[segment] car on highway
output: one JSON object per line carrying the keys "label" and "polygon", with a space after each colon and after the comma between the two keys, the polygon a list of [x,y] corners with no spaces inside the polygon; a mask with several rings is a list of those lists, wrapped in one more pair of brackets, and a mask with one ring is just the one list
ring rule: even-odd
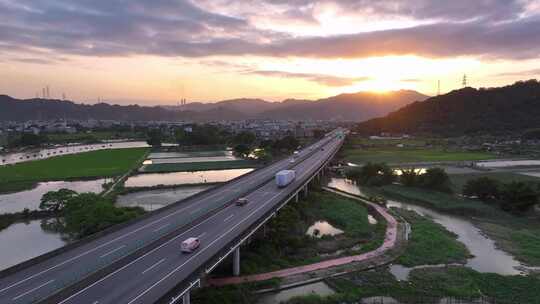
{"label": "car on highway", "polygon": [[181,249],[182,253],[191,253],[197,249],[200,245],[200,241],[199,239],[194,237],[190,237],[182,242],[181,245]]}
{"label": "car on highway", "polygon": [[295,155],[299,154],[299,152],[300,151],[296,150],[292,153]]}
{"label": "car on highway", "polygon": [[240,197],[242,198],[238,198],[235,203],[238,206],[243,206],[249,203],[249,200],[245,197]]}
{"label": "car on highway", "polygon": [[293,158],[288,162],[293,163],[297,162],[296,161],[296,160],[297,159]]}

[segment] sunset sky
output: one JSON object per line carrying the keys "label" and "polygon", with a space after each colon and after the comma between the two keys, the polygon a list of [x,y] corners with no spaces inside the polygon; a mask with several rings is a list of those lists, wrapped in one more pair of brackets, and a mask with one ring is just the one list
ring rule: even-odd
{"label": "sunset sky", "polygon": [[242,97],[257,97],[275,101],[287,98],[320,98],[345,92],[413,89],[428,95],[436,94],[437,80],[441,80],[441,91],[445,92],[461,87],[461,79],[466,73],[472,87],[487,87],[505,85],[521,79],[540,78],[540,0],[457,0],[447,1],[425,0],[398,1],[344,0],[191,0],[0,0],[0,93],[20,98],[33,98],[46,85],[50,85],[51,97],[60,98],[63,92],[71,100],[89,103],[97,102],[98,97],[114,103],[173,104],[182,96],[191,101],[213,101]]}

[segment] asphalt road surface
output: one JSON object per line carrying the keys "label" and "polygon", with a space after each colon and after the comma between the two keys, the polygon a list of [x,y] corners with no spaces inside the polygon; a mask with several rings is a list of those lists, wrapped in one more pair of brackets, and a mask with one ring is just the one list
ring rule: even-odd
{"label": "asphalt road surface", "polygon": [[[341,140],[333,133],[294,156],[295,162],[291,163],[292,156],[198,196],[185,200],[166,210],[158,211],[143,220],[101,237],[6,277],[0,280],[0,303],[30,303],[47,297],[83,278],[94,271],[130,254],[140,248],[150,246],[151,250],[89,285],[67,297],[59,303],[89,303],[93,304],[108,303],[153,303],[207,261],[246,229],[283,200],[295,186],[308,179],[339,145]],[[296,181],[287,187],[279,188],[275,185],[273,177],[276,172],[293,166],[297,173]],[[192,254],[181,254],[180,243],[185,239],[192,236],[200,237],[201,247]],[[197,224],[162,243],[155,241],[194,220]],[[240,196],[248,196],[250,203],[242,207],[230,203]],[[221,206],[227,206],[201,221],[196,219]]]}

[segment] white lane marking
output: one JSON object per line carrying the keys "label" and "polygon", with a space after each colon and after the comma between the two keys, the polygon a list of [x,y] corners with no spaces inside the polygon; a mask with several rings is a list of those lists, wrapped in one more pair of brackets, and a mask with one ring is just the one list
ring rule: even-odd
{"label": "white lane marking", "polygon": [[227,209],[224,209],[217,213],[213,216],[208,218],[200,223],[192,227],[183,233],[175,237],[159,246],[155,248],[143,255],[106,276],[81,290],[69,297],[58,303],[58,304],[62,304],[76,296],[108,278],[117,273],[137,262],[143,258],[151,254],[156,251],[181,237],[182,237],[194,229],[203,224],[207,221],[211,219]]}
{"label": "white lane marking", "polygon": [[54,279],[53,279],[36,287],[17,296],[12,299],[14,301],[34,291],[40,288],[53,282],[54,282]]}
{"label": "white lane marking", "polygon": [[203,208],[201,207],[198,208],[190,212],[190,214],[194,214],[198,212]]}
{"label": "white lane marking", "polygon": [[154,268],[160,264],[164,261],[165,261],[165,258],[163,258],[142,272],[142,274],[144,274],[148,271]]}
{"label": "white lane marking", "polygon": [[204,232],[197,237],[199,239],[201,239],[205,234],[206,236],[206,232]]}
{"label": "white lane marking", "polygon": [[153,288],[169,277],[185,265],[205,251],[205,250],[209,248],[215,243],[237,227],[249,218],[254,214],[264,207],[275,198],[281,194],[285,189],[281,190],[275,195],[253,211],[246,217],[233,226],[228,230],[205,247],[199,251],[182,264],[177,267],[162,278],[145,290],[140,294],[126,304],[130,304],[134,302],[144,295]]}
{"label": "white lane marking", "polygon": [[106,253],[100,256],[100,258],[106,257],[107,256],[127,246],[125,245],[123,245]]}
{"label": "white lane marking", "polygon": [[226,222],[234,216],[234,214],[232,214],[223,220],[225,221],[223,222]]}
{"label": "white lane marking", "polygon": [[155,232],[159,231],[170,225],[172,223],[168,223],[166,224],[161,226],[154,230],[152,231]]}

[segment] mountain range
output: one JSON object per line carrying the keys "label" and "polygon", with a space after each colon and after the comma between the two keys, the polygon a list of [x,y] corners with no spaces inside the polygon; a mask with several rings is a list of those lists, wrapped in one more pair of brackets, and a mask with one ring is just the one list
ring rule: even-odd
{"label": "mountain range", "polygon": [[540,128],[540,84],[536,79],[526,81],[520,81],[508,86],[493,88],[487,88],[476,89],[469,87],[453,91],[449,93],[409,104],[383,117],[369,120],[357,125],[357,131],[366,134],[377,134],[382,132],[405,133],[426,133],[446,135],[458,135],[480,133],[506,133],[535,128]]}
{"label": "mountain range", "polygon": [[350,94],[342,94],[327,98],[315,100],[306,100],[290,99],[279,102],[271,102],[260,99],[236,99],[210,103],[193,102],[178,106],[144,106],[134,105],[124,106],[105,103],[91,104],[78,104],[71,101],[40,99],[33,99],[19,100],[6,95],[0,95],[0,120],[5,121],[47,120],[58,119],[85,119],[135,121],[176,121],[180,120],[201,121],[258,119],[306,120],[328,120],[361,121],[384,115],[412,102],[424,100],[429,97],[409,90],[380,93],[362,92]]}

